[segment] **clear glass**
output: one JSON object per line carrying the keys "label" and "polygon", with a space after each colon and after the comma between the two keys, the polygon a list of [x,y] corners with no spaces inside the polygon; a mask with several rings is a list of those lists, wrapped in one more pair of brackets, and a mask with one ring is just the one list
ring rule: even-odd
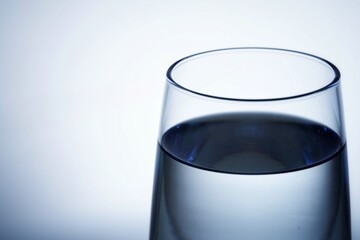
{"label": "clear glass", "polygon": [[204,52],[181,59],[168,69],[161,124],[158,142],[157,163],[155,174],[150,239],[178,240],[283,239],[292,240],[351,239],[350,212],[345,133],[343,123],[339,70],[330,62],[317,56],[290,50],[266,48],[234,48]]}

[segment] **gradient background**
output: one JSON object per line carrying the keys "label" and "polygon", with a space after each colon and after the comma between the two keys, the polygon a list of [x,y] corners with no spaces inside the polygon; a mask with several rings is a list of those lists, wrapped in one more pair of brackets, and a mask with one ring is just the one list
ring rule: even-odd
{"label": "gradient background", "polygon": [[183,1],[124,1],[0,1],[0,230],[13,229],[21,236],[51,237],[61,239],[94,239],[96,235],[101,239],[146,239],[148,234],[155,151],[166,70],[171,63],[184,56],[201,51],[218,48],[242,46],[261,46],[293,49],[312,53],[332,61],[341,71],[349,156],[354,240],[360,238],[360,161],[360,130],[359,126],[360,84],[360,1],[282,0],[217,1],[213,0]]}

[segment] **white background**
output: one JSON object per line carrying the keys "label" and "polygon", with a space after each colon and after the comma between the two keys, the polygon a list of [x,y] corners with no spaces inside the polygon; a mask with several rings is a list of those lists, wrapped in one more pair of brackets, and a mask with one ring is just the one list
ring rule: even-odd
{"label": "white background", "polygon": [[81,224],[110,232],[119,239],[146,239],[148,233],[155,151],[166,71],[167,67],[178,58],[201,51],[225,47],[258,46],[286,48],[309,52],[332,61],[342,71],[342,85],[348,143],[354,239],[360,239],[360,161],[360,131],[359,126],[360,82],[360,1],[341,1],[286,0],[217,1],[213,0],[183,1],[99,1],[0,1],[0,190],[2,208],[17,209],[8,215],[20,217],[22,221],[14,220],[14,224],[21,226],[57,228],[61,229],[80,228]]}

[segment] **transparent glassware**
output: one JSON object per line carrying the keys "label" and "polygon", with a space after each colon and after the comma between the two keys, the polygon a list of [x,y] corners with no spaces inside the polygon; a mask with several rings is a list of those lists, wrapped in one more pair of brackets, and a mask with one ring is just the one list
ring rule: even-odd
{"label": "transparent glassware", "polygon": [[313,55],[291,50],[267,48],[232,48],[205,52],[186,57],[174,63],[168,70],[158,144],[150,232],[150,239],[183,240],[244,239],[248,240],[267,239],[307,240],[318,239],[351,239],[351,227],[345,133],[343,121],[339,70],[329,61]]}

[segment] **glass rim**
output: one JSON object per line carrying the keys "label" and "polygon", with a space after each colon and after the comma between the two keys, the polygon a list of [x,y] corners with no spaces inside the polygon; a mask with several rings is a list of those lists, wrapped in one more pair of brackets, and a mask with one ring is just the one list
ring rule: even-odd
{"label": "glass rim", "polygon": [[[201,96],[209,98],[222,100],[233,101],[258,102],[276,101],[285,100],[295,99],[304,97],[312,95],[317,93],[322,92],[337,85],[340,81],[341,74],[338,68],[331,62],[319,56],[300,51],[280,48],[264,47],[234,47],[232,48],[224,48],[205,51],[196,53],[182,58],[172,64],[168,69],[166,73],[167,81],[171,84],[178,88],[190,93]],[[292,95],[284,97],[266,98],[257,98],[253,99],[245,98],[238,98],[226,97],[208,94],[197,91],[195,91],[180,84],[172,77],[172,73],[174,69],[182,63],[193,58],[213,53],[236,51],[242,50],[259,50],[276,52],[283,53],[289,53],[294,54],[299,56],[303,56],[312,58],[330,67],[334,74],[334,78],[327,84],[317,89],[300,94]]]}

